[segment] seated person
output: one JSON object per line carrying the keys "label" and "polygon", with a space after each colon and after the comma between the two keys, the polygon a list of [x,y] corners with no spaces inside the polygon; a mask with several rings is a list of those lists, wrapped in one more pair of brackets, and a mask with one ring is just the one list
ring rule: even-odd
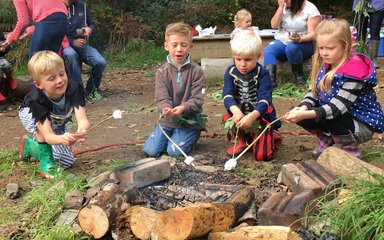
{"label": "seated person", "polygon": [[[76,80],[83,87],[83,82],[81,78],[81,63],[83,62],[90,66],[91,68],[90,76],[85,87],[86,96],[91,97],[98,95],[102,95],[101,93],[100,86],[103,72],[107,63],[98,50],[92,47],[88,43],[88,38],[96,29],[96,25],[92,20],[89,8],[86,4],[79,0],[64,0],[69,12],[69,31],[67,34],[70,46],[63,48],[63,56],[68,73],[72,79]],[[87,20],[83,20],[85,16]]]}
{"label": "seated person", "polygon": [[304,59],[309,58],[314,53],[313,41],[314,33],[317,26],[320,22],[321,16],[318,10],[314,4],[306,0],[278,0],[278,4],[279,6],[271,21],[272,28],[278,28],[278,31],[275,35],[275,40],[265,47],[264,52],[264,66],[268,70],[274,89],[277,85],[276,73],[277,67],[277,59],[285,61],[288,60],[290,64],[295,77],[296,83],[299,87],[305,85],[306,81],[303,70],[303,63]]}
{"label": "seated person", "polygon": [[231,35],[231,39],[233,39],[234,35],[239,32],[243,30],[248,30],[257,29],[256,27],[252,27],[252,17],[251,13],[247,10],[246,9],[242,9],[238,11],[234,17],[234,21],[235,29],[232,31]]}

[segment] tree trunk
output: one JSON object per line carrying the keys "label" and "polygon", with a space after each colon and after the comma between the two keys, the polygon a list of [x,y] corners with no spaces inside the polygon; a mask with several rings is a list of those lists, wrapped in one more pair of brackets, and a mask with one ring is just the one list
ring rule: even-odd
{"label": "tree trunk", "polygon": [[127,201],[127,195],[123,188],[118,185],[114,183],[108,183],[95,197],[90,200],[88,204],[79,211],[78,217],[78,221],[80,226],[86,234],[90,235],[97,239],[103,237],[107,233],[115,219],[115,218],[123,209],[124,205]]}
{"label": "tree trunk", "polygon": [[211,232],[217,232],[224,231],[233,226],[238,220],[248,209],[254,199],[254,194],[252,188],[243,188],[235,193],[226,203],[196,203],[186,207],[169,209],[159,214],[156,220],[152,234],[152,238],[156,239],[173,240],[178,240],[191,239],[204,236]]}
{"label": "tree trunk", "polygon": [[138,238],[142,240],[145,240],[150,239],[152,230],[157,217],[159,214],[159,212],[151,209],[140,206],[132,206],[125,212],[123,218],[128,220],[129,225],[131,230],[134,235]]}
{"label": "tree trunk", "polygon": [[152,234],[152,238],[156,239],[173,240],[178,240],[191,239],[203,236],[212,231],[223,231],[231,226],[234,221],[234,208],[232,203],[196,203],[186,207],[170,209],[160,213],[156,220]]}
{"label": "tree trunk", "polygon": [[270,239],[277,240],[300,240],[299,236],[288,227],[278,226],[251,226],[249,227],[240,228],[234,232],[218,232],[209,234],[209,240],[272,240]]}

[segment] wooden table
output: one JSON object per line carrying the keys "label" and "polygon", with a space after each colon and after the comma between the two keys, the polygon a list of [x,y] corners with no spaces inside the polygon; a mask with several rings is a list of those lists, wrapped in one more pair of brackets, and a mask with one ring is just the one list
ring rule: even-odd
{"label": "wooden table", "polygon": [[[191,50],[191,56],[194,61],[200,62],[202,58],[230,58],[232,57],[229,43],[230,39],[230,34],[221,34],[217,35],[202,37],[194,37],[193,40],[194,47]],[[263,48],[273,40],[276,30],[272,29],[265,29],[259,31],[259,35],[261,36],[262,40],[262,46]]]}

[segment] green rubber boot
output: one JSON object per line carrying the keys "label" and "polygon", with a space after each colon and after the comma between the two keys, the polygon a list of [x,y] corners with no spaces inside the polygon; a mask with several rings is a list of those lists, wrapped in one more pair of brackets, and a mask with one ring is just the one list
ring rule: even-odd
{"label": "green rubber boot", "polygon": [[32,157],[40,161],[40,174],[44,177],[48,179],[53,179],[56,171],[56,165],[53,157],[51,144],[44,143],[40,143],[35,140],[29,135],[24,135],[22,138],[22,142],[20,151],[19,155],[21,159],[29,159]]}

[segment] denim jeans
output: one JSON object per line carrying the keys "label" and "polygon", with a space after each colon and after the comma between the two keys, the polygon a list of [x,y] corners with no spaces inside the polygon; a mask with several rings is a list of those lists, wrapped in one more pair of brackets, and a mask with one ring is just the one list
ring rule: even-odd
{"label": "denim jeans", "polygon": [[68,76],[70,80],[74,80],[80,84],[80,86],[83,86],[83,83],[81,75],[81,62],[78,55],[73,48],[69,46],[69,47],[63,49],[63,55],[62,55],[64,60],[65,66]]}
{"label": "denim jeans", "polygon": [[37,52],[43,50],[50,50],[58,53],[62,42],[64,37],[68,30],[69,24],[66,16],[62,13],[55,13],[48,16],[41,21],[34,24],[35,28],[30,41],[29,58],[30,58]]}
{"label": "denim jeans", "polygon": [[314,49],[313,42],[306,42],[302,43],[290,42],[286,45],[278,40],[273,40],[269,45],[265,47],[264,52],[264,66],[271,64],[276,65],[277,63],[277,59],[284,61],[288,60],[290,64],[298,64],[302,63],[304,59],[308,58],[313,55]]}
{"label": "denim jeans", "polygon": [[[166,152],[171,156],[182,156],[182,154],[166,137],[161,131],[159,126],[157,125],[144,144],[143,151],[147,154],[152,157],[157,157],[161,155],[161,153]],[[193,129],[177,128],[173,128],[163,127],[163,129],[172,140],[174,142],[187,154],[191,151],[193,146],[197,141],[200,135],[201,130]]]}
{"label": "denim jeans", "polygon": [[103,57],[97,50],[87,44],[81,47],[69,46],[63,50],[63,56],[68,73],[70,77],[79,82],[80,85],[83,85],[81,77],[81,68],[80,68],[82,61],[91,67],[91,73],[86,86],[86,92],[89,93],[94,89],[98,90],[101,82],[102,76],[104,70],[106,65],[106,61]]}

